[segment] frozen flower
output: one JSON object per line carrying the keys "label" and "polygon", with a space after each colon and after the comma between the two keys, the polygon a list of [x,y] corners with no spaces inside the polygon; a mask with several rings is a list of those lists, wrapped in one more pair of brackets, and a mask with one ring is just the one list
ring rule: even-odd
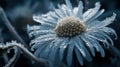
{"label": "frozen flower", "polygon": [[102,58],[103,57],[105,56],[105,53],[103,47],[105,47],[109,48],[110,45],[113,45],[113,42],[110,36],[108,36],[112,34],[115,35],[117,37],[116,33],[112,28],[106,27],[107,25],[111,24],[114,20],[117,14],[113,13],[113,16],[109,17],[102,21],[100,21],[97,19],[104,11],[104,9],[99,10],[100,8],[100,3],[98,2],[96,3],[94,8],[89,9],[85,12],[83,14],[83,8],[84,10],[83,4],[80,0],[79,3],[78,7],[73,8],[69,0],[65,0],[66,4],[67,5],[58,5],[59,8],[52,12],[48,12],[47,14],[39,16],[33,16],[33,19],[38,22],[42,24],[40,25],[32,26],[28,26],[28,32],[30,37],[34,37],[30,44],[32,46],[31,48],[32,50],[35,49],[35,53],[34,54],[35,56],[45,58],[53,62],[62,61],[64,60],[68,65],[70,65],[72,64],[73,56],[73,52],[75,52],[77,59],[82,66],[84,60],[91,61],[92,61],[92,56],[95,56],[95,51],[100,52]]}

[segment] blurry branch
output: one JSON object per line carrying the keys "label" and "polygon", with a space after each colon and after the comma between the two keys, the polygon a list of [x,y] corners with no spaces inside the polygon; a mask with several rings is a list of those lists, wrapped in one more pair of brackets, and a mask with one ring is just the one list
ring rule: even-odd
{"label": "blurry branch", "polygon": [[109,48],[103,47],[105,49],[113,56],[119,59],[120,61],[120,50],[115,47],[111,45],[110,44]]}
{"label": "blurry branch", "polygon": [[26,46],[24,47],[27,47],[28,49],[28,47],[21,37],[20,37],[14,28],[11,24],[9,20],[8,20],[6,15],[3,9],[0,7],[0,16],[4,22],[4,23],[11,33],[12,34],[16,37],[15,38],[23,44]]}
{"label": "blurry branch", "polygon": [[[47,64],[48,63],[47,60],[40,58],[35,57],[32,53],[27,50],[22,44],[18,43],[17,43],[14,41],[13,41],[9,43],[6,43],[6,45],[2,45],[2,47],[0,43],[0,50],[4,51],[8,51],[6,50],[10,49],[14,47],[18,47],[17,48],[21,49],[22,52],[26,54],[27,58],[31,59],[36,62],[40,62],[44,64]],[[10,62],[11,64],[11,61],[15,60],[14,59],[14,57]],[[13,56],[16,57],[16,56],[17,55]],[[16,53],[16,52],[15,51],[15,53]],[[9,65],[9,64],[8,63],[8,65]]]}
{"label": "blurry branch", "polygon": [[110,50],[109,51],[120,60],[120,51],[115,47],[110,45]]}

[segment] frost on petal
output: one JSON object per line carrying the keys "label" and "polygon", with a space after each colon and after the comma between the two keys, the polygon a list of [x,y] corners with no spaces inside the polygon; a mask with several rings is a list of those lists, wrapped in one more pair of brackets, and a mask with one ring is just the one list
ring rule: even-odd
{"label": "frost on petal", "polygon": [[72,10],[72,5],[70,1],[71,0],[65,0],[67,7]]}
{"label": "frost on petal", "polygon": [[37,38],[39,39],[35,39],[30,42],[30,47],[32,44],[31,50],[39,48],[37,47],[40,46],[40,45],[50,41],[54,39],[53,35],[52,37],[48,36],[49,37],[44,36],[42,37]]}
{"label": "frost on petal", "polygon": [[99,11],[92,17],[92,18],[87,21],[86,25],[90,25],[89,26],[88,28],[93,27],[97,24],[100,24],[93,21],[96,21],[96,17],[97,18],[102,14],[104,14],[102,13],[106,10],[103,9]]}
{"label": "frost on petal", "polygon": [[73,10],[74,15],[77,16],[78,8],[76,6]]}
{"label": "frost on petal", "polygon": [[83,59],[80,52],[77,48],[75,48],[75,52],[78,60],[81,65],[83,65]]}
{"label": "frost on petal", "polygon": [[54,43],[49,55],[49,58],[50,60],[56,62],[54,61],[58,59],[56,59],[58,52],[58,50],[60,46],[61,42],[61,40],[56,38],[56,41]]}
{"label": "frost on petal", "polygon": [[44,52],[44,48],[48,45],[46,44],[44,45],[43,45],[39,47],[37,47],[39,48],[35,50],[34,55],[37,57],[41,57],[41,55],[40,55],[43,50]]}
{"label": "frost on petal", "polygon": [[89,49],[93,56],[95,56],[95,50],[93,46],[88,39],[88,37],[86,37],[87,33],[86,35],[82,36],[81,37],[83,41],[84,41],[86,45]]}
{"label": "frost on petal", "polygon": [[54,31],[52,30],[37,30],[39,31],[35,30],[37,31],[31,31],[29,34],[30,37],[34,37],[32,36],[36,37],[45,35],[50,34],[54,34]]}
{"label": "frost on petal", "polygon": [[95,32],[92,33],[87,35],[103,43],[103,46],[108,47],[109,47],[110,43],[108,42],[106,37],[102,34],[101,34],[98,32],[95,33]]}
{"label": "frost on petal", "polygon": [[100,22],[102,23],[96,24],[95,28],[96,27],[101,28],[106,26],[110,24],[115,20],[116,16],[115,12],[114,14],[113,12],[113,16],[109,17],[102,21]]}
{"label": "frost on petal", "polygon": [[91,39],[90,43],[91,42],[97,51],[98,52],[100,52],[102,57],[106,56],[105,55],[104,49],[102,47],[96,39],[92,38],[89,36],[87,36],[90,41]]}
{"label": "frost on petal", "polygon": [[97,13],[100,8],[100,3],[98,1],[95,5],[95,7],[87,10],[83,15],[83,20],[87,23],[88,20],[92,18],[90,17],[92,17]]}
{"label": "frost on petal", "polygon": [[65,49],[68,47],[68,42],[69,44],[68,38],[63,39],[64,41],[60,44],[59,57],[60,61],[62,61],[64,54]]}
{"label": "frost on petal", "polygon": [[67,54],[66,61],[67,59],[67,64],[70,66],[72,64],[73,54],[74,44],[73,39],[71,39],[68,46]]}
{"label": "frost on petal", "polygon": [[102,34],[105,38],[106,37],[107,40],[109,40],[111,45],[113,46],[113,43],[114,45],[112,38],[111,40],[110,36],[106,35],[108,34],[106,33],[102,31],[98,33]]}
{"label": "frost on petal", "polygon": [[62,18],[66,17],[65,16],[62,11],[58,10],[60,9],[55,9],[56,16],[57,14],[59,17],[59,19]]}
{"label": "frost on petal", "polygon": [[64,5],[58,5],[58,7],[62,12],[65,16],[66,17],[71,15],[71,12],[68,10],[70,10],[67,6],[63,4]]}
{"label": "frost on petal", "polygon": [[88,61],[92,61],[92,58],[90,54],[86,48],[84,43],[82,39],[80,38],[82,37],[78,38],[80,37],[76,37],[75,40],[78,44],[76,44],[76,46],[79,50],[81,53],[83,57],[84,58]]}
{"label": "frost on petal", "polygon": [[81,20],[82,18],[83,10],[84,6],[83,8],[83,2],[81,1],[79,1],[78,9],[77,14],[77,18],[78,16]]}
{"label": "frost on petal", "polygon": [[107,27],[102,27],[104,28],[100,28],[100,29],[108,34],[116,36],[115,37],[116,40],[118,38],[116,33],[114,29]]}

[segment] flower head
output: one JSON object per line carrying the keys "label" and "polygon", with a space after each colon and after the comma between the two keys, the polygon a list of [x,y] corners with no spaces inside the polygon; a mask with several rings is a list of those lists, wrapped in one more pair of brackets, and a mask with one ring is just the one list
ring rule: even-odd
{"label": "flower head", "polygon": [[[114,20],[116,16],[116,14],[113,14],[113,16],[109,17],[102,21],[100,21],[97,19],[104,11],[104,9],[99,10],[100,8],[100,3],[98,2],[96,3],[94,8],[89,9],[85,12],[83,14],[83,4],[80,0],[78,7],[73,8],[69,0],[65,0],[66,4],[60,5],[58,5],[59,9],[54,9],[56,10],[52,12],[48,12],[47,14],[40,16],[33,16],[33,19],[42,24],[39,26],[28,26],[28,32],[30,37],[35,37],[31,42],[32,49],[35,49],[35,56],[40,57],[46,58],[51,61],[55,62],[59,61],[63,61],[63,57],[69,66],[70,65],[71,65],[73,58],[73,52],[74,50],[77,58],[77,59],[82,66],[83,64],[83,60],[92,61],[92,57],[90,56],[95,56],[95,51],[100,52],[102,57],[106,56],[105,55],[104,49],[101,47],[108,47],[109,49],[109,45],[113,45],[113,42],[109,35],[112,34],[116,36],[117,37],[116,33],[112,28],[106,27],[107,25],[111,24]],[[100,42],[102,43],[99,43]]]}

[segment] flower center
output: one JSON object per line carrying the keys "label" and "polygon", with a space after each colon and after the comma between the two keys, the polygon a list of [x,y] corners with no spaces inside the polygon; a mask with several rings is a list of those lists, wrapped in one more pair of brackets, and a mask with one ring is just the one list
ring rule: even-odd
{"label": "flower center", "polygon": [[56,28],[55,26],[55,31],[57,35],[57,36],[64,37],[72,37],[80,34],[86,31],[84,24],[80,19],[73,17],[66,17],[58,21]]}

